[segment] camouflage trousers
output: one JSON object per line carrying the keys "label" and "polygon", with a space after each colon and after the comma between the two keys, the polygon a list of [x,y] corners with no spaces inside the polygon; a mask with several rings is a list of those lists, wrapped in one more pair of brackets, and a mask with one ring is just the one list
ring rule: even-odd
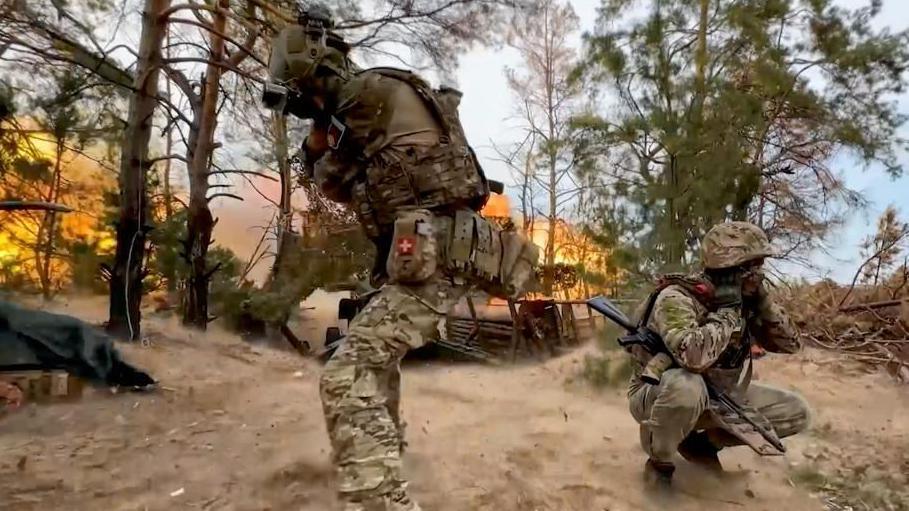
{"label": "camouflage trousers", "polygon": [[[679,368],[665,371],[658,385],[643,385],[633,390],[629,396],[630,413],[641,426],[640,431],[642,449],[655,461],[670,462],[680,443],[693,431],[705,430],[712,443],[718,448],[743,445],[736,437],[716,428],[706,411],[708,406],[708,393],[703,378],[697,374]],[[780,438],[790,436],[806,430],[810,421],[810,412],[806,400],[796,393],[768,386],[752,383],[746,392],[746,400],[767,418]]]}
{"label": "camouflage trousers", "polygon": [[325,366],[320,385],[322,404],[332,448],[332,460],[338,472],[340,498],[346,506],[344,511],[419,511],[419,506],[409,498],[401,468],[402,431],[399,417],[400,361],[408,351],[438,339],[445,326],[446,312],[466,293],[466,288],[455,285],[446,278],[437,276],[420,286],[385,285],[351,323],[347,337]]}

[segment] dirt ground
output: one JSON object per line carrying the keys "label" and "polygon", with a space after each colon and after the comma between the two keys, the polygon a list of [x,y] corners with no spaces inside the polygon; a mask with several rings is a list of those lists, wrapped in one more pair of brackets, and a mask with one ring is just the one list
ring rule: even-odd
{"label": "dirt ground", "polygon": [[[171,319],[149,318],[146,322],[147,344],[121,346],[127,358],[159,379],[163,388],[150,395],[91,390],[80,402],[29,407],[0,419],[0,510],[334,510],[333,479],[318,394],[319,364],[291,353],[247,344],[224,332],[192,333],[178,328]],[[579,379],[583,350],[542,364],[502,369],[463,364],[421,363],[405,367],[403,401],[409,447],[404,462],[412,480],[411,489],[425,510],[618,511],[662,509],[666,506],[644,495],[639,472],[644,459],[637,445],[637,427],[627,412],[622,389],[596,391]],[[835,508],[794,480],[794,474],[825,459],[835,465],[848,462],[835,458],[854,455],[851,445],[882,463],[909,446],[909,394],[885,375],[868,374],[832,354],[811,351],[792,357],[768,356],[757,364],[758,378],[802,391],[817,410],[812,432],[786,442],[791,452],[786,458],[758,458],[742,447],[723,452],[723,462],[734,473],[721,481],[679,462],[676,510],[818,510]],[[77,303],[65,309],[90,321],[101,320],[99,308]],[[909,472],[909,464],[893,468]]]}

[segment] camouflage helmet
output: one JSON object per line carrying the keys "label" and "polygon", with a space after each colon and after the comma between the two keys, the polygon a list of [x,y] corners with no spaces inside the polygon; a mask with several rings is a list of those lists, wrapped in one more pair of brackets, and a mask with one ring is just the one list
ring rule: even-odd
{"label": "camouflage helmet", "polygon": [[701,243],[702,261],[705,269],[719,269],[735,267],[754,260],[774,255],[774,251],[765,232],[757,226],[749,222],[733,221],[715,225],[708,232]]}
{"label": "camouflage helmet", "polygon": [[329,70],[342,77],[347,77],[351,68],[348,58],[350,47],[339,35],[331,31],[333,23],[328,12],[324,7],[316,6],[302,13],[299,17],[299,23],[287,27],[280,31],[273,40],[272,50],[269,61],[269,74],[271,83],[286,84],[294,80],[299,84],[304,83],[316,74],[316,70],[321,67]]}

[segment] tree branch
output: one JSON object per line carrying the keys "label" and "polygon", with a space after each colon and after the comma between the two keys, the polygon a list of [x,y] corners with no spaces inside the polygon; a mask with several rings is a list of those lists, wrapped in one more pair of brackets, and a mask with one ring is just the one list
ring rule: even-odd
{"label": "tree branch", "polygon": [[227,174],[233,174],[254,175],[274,182],[278,182],[278,179],[262,172],[249,170],[235,169],[219,169],[217,170],[211,171],[207,174],[210,176],[218,174],[226,175]]}
{"label": "tree branch", "polygon": [[207,202],[210,202],[215,199],[221,197],[232,198],[240,201],[244,201],[244,199],[237,195],[225,192],[220,192],[212,195],[206,198]]}

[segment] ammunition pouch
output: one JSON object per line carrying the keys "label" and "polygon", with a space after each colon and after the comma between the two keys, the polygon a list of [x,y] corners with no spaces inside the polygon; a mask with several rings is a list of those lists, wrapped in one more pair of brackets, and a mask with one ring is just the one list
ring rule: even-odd
{"label": "ammunition pouch", "polygon": [[387,258],[386,271],[391,282],[405,284],[417,284],[426,281],[436,273],[439,253],[439,244],[436,238],[432,214],[428,210],[417,210],[403,211],[394,224],[394,230],[391,249]]}
{"label": "ammunition pouch", "polygon": [[387,260],[387,269],[391,283],[418,284],[440,272],[456,280],[476,285],[491,295],[501,297],[516,297],[525,292],[532,281],[539,258],[539,248],[517,232],[504,230],[471,210],[458,209],[453,216],[434,215],[430,211],[421,209],[402,212],[395,224],[391,251]]}
{"label": "ammunition pouch", "polygon": [[419,151],[412,149],[399,158],[394,155],[380,154],[372,159],[365,173],[365,179],[358,180],[352,187],[352,196],[354,207],[369,237],[377,236],[384,226],[391,226],[395,221],[399,210],[411,208],[451,211],[463,207],[471,208],[488,195],[486,180],[476,167],[469,149],[465,146],[451,144],[437,146]]}

